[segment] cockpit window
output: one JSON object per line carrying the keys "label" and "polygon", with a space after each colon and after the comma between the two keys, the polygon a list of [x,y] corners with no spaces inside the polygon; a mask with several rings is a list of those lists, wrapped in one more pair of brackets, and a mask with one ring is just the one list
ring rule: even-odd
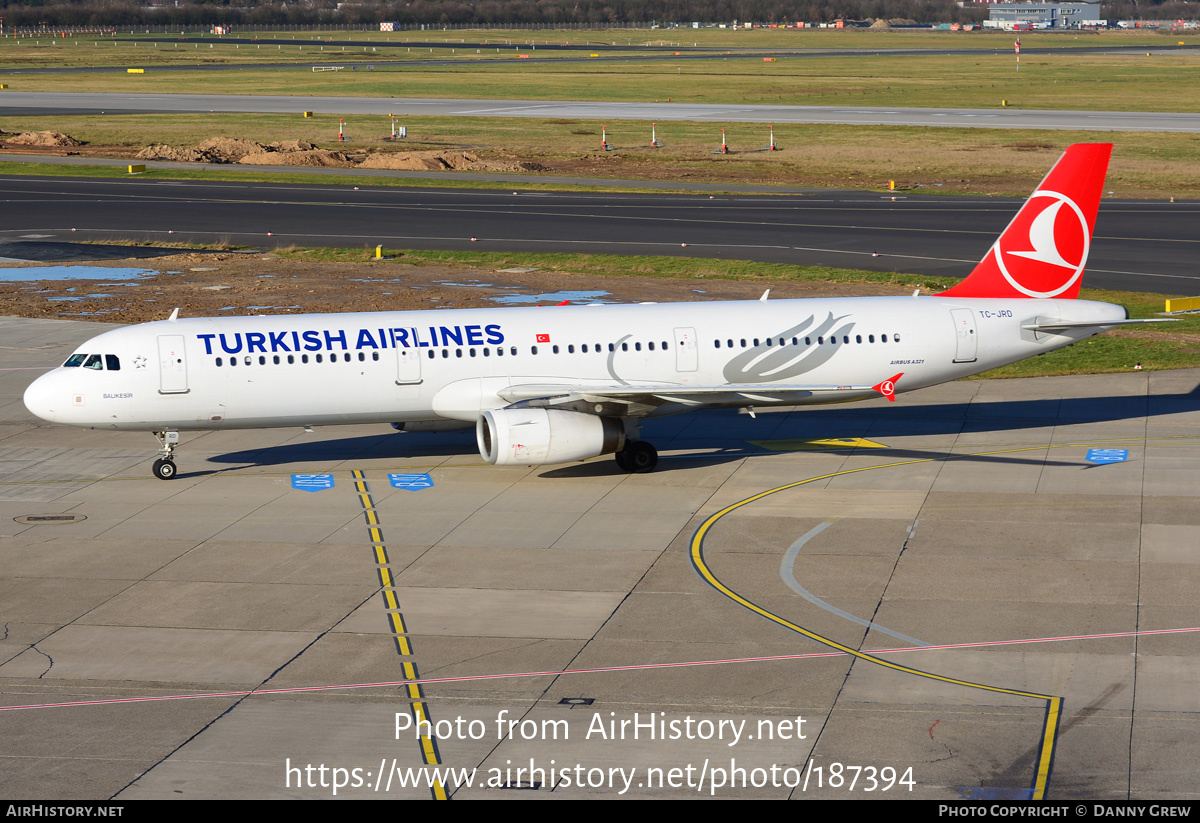
{"label": "cockpit window", "polygon": [[119,356],[109,354],[105,355],[106,369],[110,371],[115,371],[120,370],[120,365]]}
{"label": "cockpit window", "polygon": [[85,354],[81,354],[77,353],[70,356],[63,365],[63,367],[80,367],[88,355]]}
{"label": "cockpit window", "polygon": [[103,370],[102,356],[98,354],[93,354],[88,356],[87,360],[83,365],[84,368],[99,370]]}

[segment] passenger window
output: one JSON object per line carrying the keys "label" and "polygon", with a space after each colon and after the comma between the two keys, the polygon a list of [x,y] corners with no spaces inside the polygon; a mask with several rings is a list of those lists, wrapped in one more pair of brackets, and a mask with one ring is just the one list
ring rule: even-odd
{"label": "passenger window", "polygon": [[582,344],[581,349],[581,353],[588,353],[588,344]]}
{"label": "passenger window", "polygon": [[756,347],[760,345],[760,342],[758,338],[754,338],[753,343],[754,346]]}
{"label": "passenger window", "polygon": [[318,363],[322,363],[323,361],[323,355],[321,354],[316,354],[315,357],[315,362]]}
{"label": "passenger window", "polygon": [[575,348],[573,344],[569,345],[568,346],[568,353],[573,354],[575,353]]}
{"label": "passenger window", "polygon": [[[372,361],[379,361],[379,353],[376,351],[372,351]],[[430,354],[431,359],[434,355],[434,352],[431,349]]]}
{"label": "passenger window", "polygon": [[279,355],[273,355],[273,364],[278,365],[281,363],[281,359]]}
{"label": "passenger window", "polygon": [[[435,351],[433,350],[429,350],[428,355],[429,359],[434,359],[436,355]],[[376,356],[375,360],[376,358],[377,360],[377,354]]]}
{"label": "passenger window", "polygon": [[893,342],[900,342],[900,338],[898,334],[894,334],[893,337]]}
{"label": "passenger window", "polygon": [[259,359],[259,364],[261,365],[265,365],[266,363],[266,357],[260,354]]}
{"label": "passenger window", "polygon": [[636,342],[635,345],[635,350],[640,352],[642,347],[640,342]]}
{"label": "passenger window", "polygon": [[745,348],[747,344],[745,339],[741,339],[740,342],[742,348]]}
{"label": "passenger window", "polygon": [[82,365],[87,358],[87,354],[72,354],[63,365],[65,367],[78,367]]}
{"label": "passenger window", "polygon": [[302,354],[301,359],[301,363],[306,365],[309,361],[309,355],[307,354]]}
{"label": "passenger window", "polygon": [[873,335],[868,335],[868,342],[870,343],[874,343],[875,341],[875,336]]}
{"label": "passenger window", "polygon": [[622,343],[621,346],[622,351],[628,351],[628,344],[626,343]]}
{"label": "passenger window", "polygon": [[245,365],[249,366],[250,365],[252,364],[252,359],[251,357],[247,355],[244,359]]}
{"label": "passenger window", "polygon": [[[489,357],[490,355],[490,349],[485,348],[481,349],[481,350],[484,357]],[[474,352],[474,349],[472,349],[472,352]]]}
{"label": "passenger window", "polygon": [[84,368],[94,369],[95,370],[103,370],[102,357],[98,354],[88,355],[86,362],[84,364]]}
{"label": "passenger window", "polygon": [[882,334],[884,335],[881,335],[881,342],[886,343],[888,342],[888,337],[886,334]]}
{"label": "passenger window", "polygon": [[229,363],[230,367],[234,367],[238,364],[236,358],[232,357],[231,357]]}
{"label": "passenger window", "polygon": [[655,350],[655,343],[651,340],[648,344],[648,348],[651,352]]}
{"label": "passenger window", "polygon": [[558,354],[560,350],[558,345],[556,344],[552,346],[552,351],[554,354]]}
{"label": "passenger window", "polygon": [[222,357],[217,357],[215,361],[215,363],[217,367],[221,367],[223,365],[223,361]]}
{"label": "passenger window", "polygon": [[503,348],[498,346],[496,350],[497,356],[499,357],[503,356],[504,352]]}
{"label": "passenger window", "polygon": [[455,349],[456,357],[460,358],[464,355],[462,349]]}
{"label": "passenger window", "polygon": [[517,356],[518,352],[518,351],[517,347],[513,346],[511,347],[510,348],[510,354],[513,356]]}
{"label": "passenger window", "polygon": [[107,370],[114,371],[120,370],[120,364],[118,356],[109,354],[110,355],[105,355],[106,367]]}
{"label": "passenger window", "polygon": [[532,346],[531,349],[531,354],[533,355],[537,355],[538,351],[537,346]]}
{"label": "passenger window", "polygon": [[295,362],[294,355],[290,354],[287,356],[287,360],[288,364],[294,364]]}
{"label": "passenger window", "polygon": [[804,338],[805,344],[806,346],[811,345],[811,339],[810,337],[806,337]]}

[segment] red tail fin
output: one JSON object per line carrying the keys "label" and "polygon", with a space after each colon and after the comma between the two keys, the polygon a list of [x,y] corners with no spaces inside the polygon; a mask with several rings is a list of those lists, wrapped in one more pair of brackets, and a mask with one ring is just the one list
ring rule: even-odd
{"label": "red tail fin", "polygon": [[1045,298],[1077,298],[1086,264],[1097,211],[1113,144],[1076,144],[1068,148],[967,279],[940,294],[955,297],[1009,298],[1016,297]]}

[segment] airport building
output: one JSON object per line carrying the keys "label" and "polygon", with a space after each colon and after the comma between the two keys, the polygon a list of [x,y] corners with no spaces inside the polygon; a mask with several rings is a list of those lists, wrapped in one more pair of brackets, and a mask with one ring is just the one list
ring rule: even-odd
{"label": "airport building", "polygon": [[990,5],[990,19],[984,23],[985,27],[1011,29],[1031,28],[1036,29],[1057,29],[1078,27],[1100,20],[1100,3],[1004,3]]}

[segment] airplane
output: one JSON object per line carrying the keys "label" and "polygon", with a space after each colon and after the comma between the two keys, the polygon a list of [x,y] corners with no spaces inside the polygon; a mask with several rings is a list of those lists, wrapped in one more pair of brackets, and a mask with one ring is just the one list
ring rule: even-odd
{"label": "airplane", "polygon": [[494,465],[542,465],[585,460],[611,453],[625,472],[651,472],[659,460],[654,446],[640,437],[640,420],[696,410],[840,403],[895,395],[975,374],[1068,345],[1132,321],[1122,306],[1078,299],[1112,144],[1079,144],[1069,147],[966,279],[932,296],[768,300],[705,302],[384,312],[181,319],[177,308],[168,319],[111,330],[84,343],[64,363],[31,383],[24,395],[25,407],[43,420],[86,428],[152,431],[160,442],[152,473],[164,481],[175,477],[179,431],[385,423],[404,431],[444,431],[474,427],[482,459]]}

